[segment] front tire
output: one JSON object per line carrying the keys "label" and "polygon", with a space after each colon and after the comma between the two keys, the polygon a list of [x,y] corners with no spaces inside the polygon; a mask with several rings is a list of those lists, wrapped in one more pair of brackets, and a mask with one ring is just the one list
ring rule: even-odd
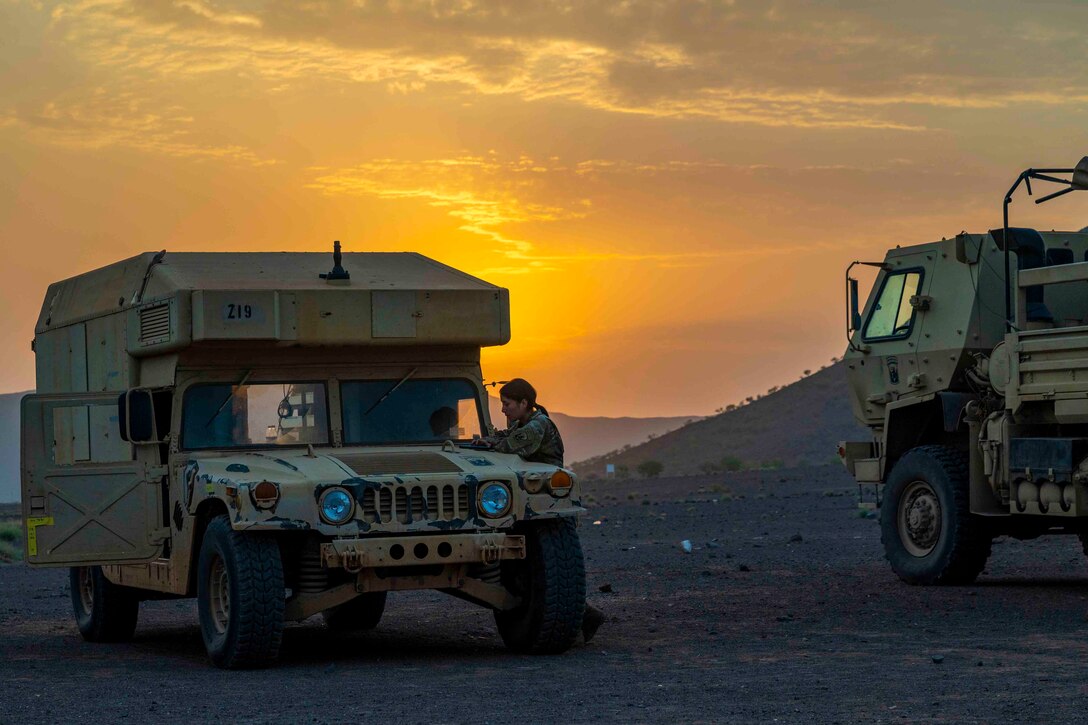
{"label": "front tire", "polygon": [[346,632],[370,630],[376,628],[382,617],[387,599],[387,592],[383,591],[363,594],[350,601],[326,611],[322,615],[326,625],[331,631]]}
{"label": "front tire", "polygon": [[908,584],[941,585],[969,584],[982,571],[991,552],[992,537],[983,519],[970,513],[968,460],[966,453],[945,446],[929,445],[911,449],[897,462],[888,478],[881,507],[881,539],[888,560],[897,575]]}
{"label": "front tire", "polygon": [[524,528],[527,550],[525,559],[503,561],[501,569],[501,581],[506,588],[523,599],[518,609],[494,612],[498,630],[506,646],[514,652],[536,654],[557,654],[566,651],[575,641],[581,630],[585,603],[585,574],[583,553],[573,519],[560,519],[534,523]]}
{"label": "front tire", "polygon": [[137,626],[139,607],[139,598],[134,590],[110,582],[103,574],[100,565],[70,568],[70,590],[74,613],[79,631],[85,640],[91,642],[123,642],[131,639]]}
{"label": "front tire", "polygon": [[279,547],[273,539],[259,535],[234,531],[226,516],[219,516],[209,523],[201,546],[198,569],[198,608],[202,634],[209,657],[216,666],[227,669],[268,666],[276,661],[281,643],[284,620],[285,590],[283,571]]}

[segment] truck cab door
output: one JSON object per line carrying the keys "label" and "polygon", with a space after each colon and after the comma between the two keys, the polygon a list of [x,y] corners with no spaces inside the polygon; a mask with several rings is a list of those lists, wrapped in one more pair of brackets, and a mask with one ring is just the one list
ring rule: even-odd
{"label": "truck cab door", "polygon": [[162,479],[167,469],[159,464],[158,445],[134,445],[120,438],[116,393],[78,393],[51,395],[28,395],[21,400],[21,485],[27,563],[36,566],[66,566],[86,564],[147,562],[159,556],[168,531],[162,526]]}
{"label": "truck cab door", "polygon": [[917,350],[925,310],[916,307],[917,300],[926,296],[933,275],[924,254],[900,255],[878,276],[866,307],[862,329],[855,333],[852,350],[848,355],[848,376],[854,389],[855,413],[872,424],[884,420],[885,405],[918,389],[920,380]]}

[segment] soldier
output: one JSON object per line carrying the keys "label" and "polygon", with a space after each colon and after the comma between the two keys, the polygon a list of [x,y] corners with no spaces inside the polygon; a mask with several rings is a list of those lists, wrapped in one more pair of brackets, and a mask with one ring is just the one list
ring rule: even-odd
{"label": "soldier", "polygon": [[[516,454],[528,461],[560,466],[564,466],[564,445],[558,429],[545,408],[537,403],[535,388],[524,379],[515,378],[502,386],[499,391],[502,413],[506,416],[509,427],[482,440],[496,452]],[[589,643],[604,619],[604,613],[587,603],[584,612],[582,629],[584,640]]]}
{"label": "soldier", "polygon": [[499,392],[503,415],[507,417],[508,428],[484,439],[496,452],[516,454],[528,461],[560,466],[564,465],[564,445],[558,430],[548,415],[547,410],[536,402],[536,390],[522,378],[515,378],[502,386]]}

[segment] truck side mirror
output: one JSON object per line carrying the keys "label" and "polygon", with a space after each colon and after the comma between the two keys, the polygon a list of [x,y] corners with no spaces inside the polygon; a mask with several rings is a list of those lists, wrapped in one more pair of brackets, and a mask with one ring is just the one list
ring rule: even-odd
{"label": "truck side mirror", "polygon": [[118,399],[118,416],[120,435],[123,440],[135,443],[151,442],[157,440],[155,425],[154,407],[151,392],[147,390],[135,389],[122,393]]}
{"label": "truck side mirror", "polygon": [[861,315],[859,309],[859,289],[857,279],[849,278],[849,285],[850,311],[850,331],[859,330],[861,326]]}

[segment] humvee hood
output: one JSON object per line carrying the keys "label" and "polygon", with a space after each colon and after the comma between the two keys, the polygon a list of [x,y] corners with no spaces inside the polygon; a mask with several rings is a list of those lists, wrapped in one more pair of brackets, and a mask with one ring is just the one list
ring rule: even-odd
{"label": "humvee hood", "polygon": [[520,473],[554,471],[554,466],[528,462],[515,455],[461,448],[452,451],[439,446],[420,446],[416,447],[357,448],[321,449],[311,455],[303,449],[250,452],[200,458],[196,463],[202,478],[208,481],[227,483],[245,483],[265,480],[281,483],[330,483],[372,477],[415,478],[425,476],[455,476],[470,475],[478,479],[515,477]]}

